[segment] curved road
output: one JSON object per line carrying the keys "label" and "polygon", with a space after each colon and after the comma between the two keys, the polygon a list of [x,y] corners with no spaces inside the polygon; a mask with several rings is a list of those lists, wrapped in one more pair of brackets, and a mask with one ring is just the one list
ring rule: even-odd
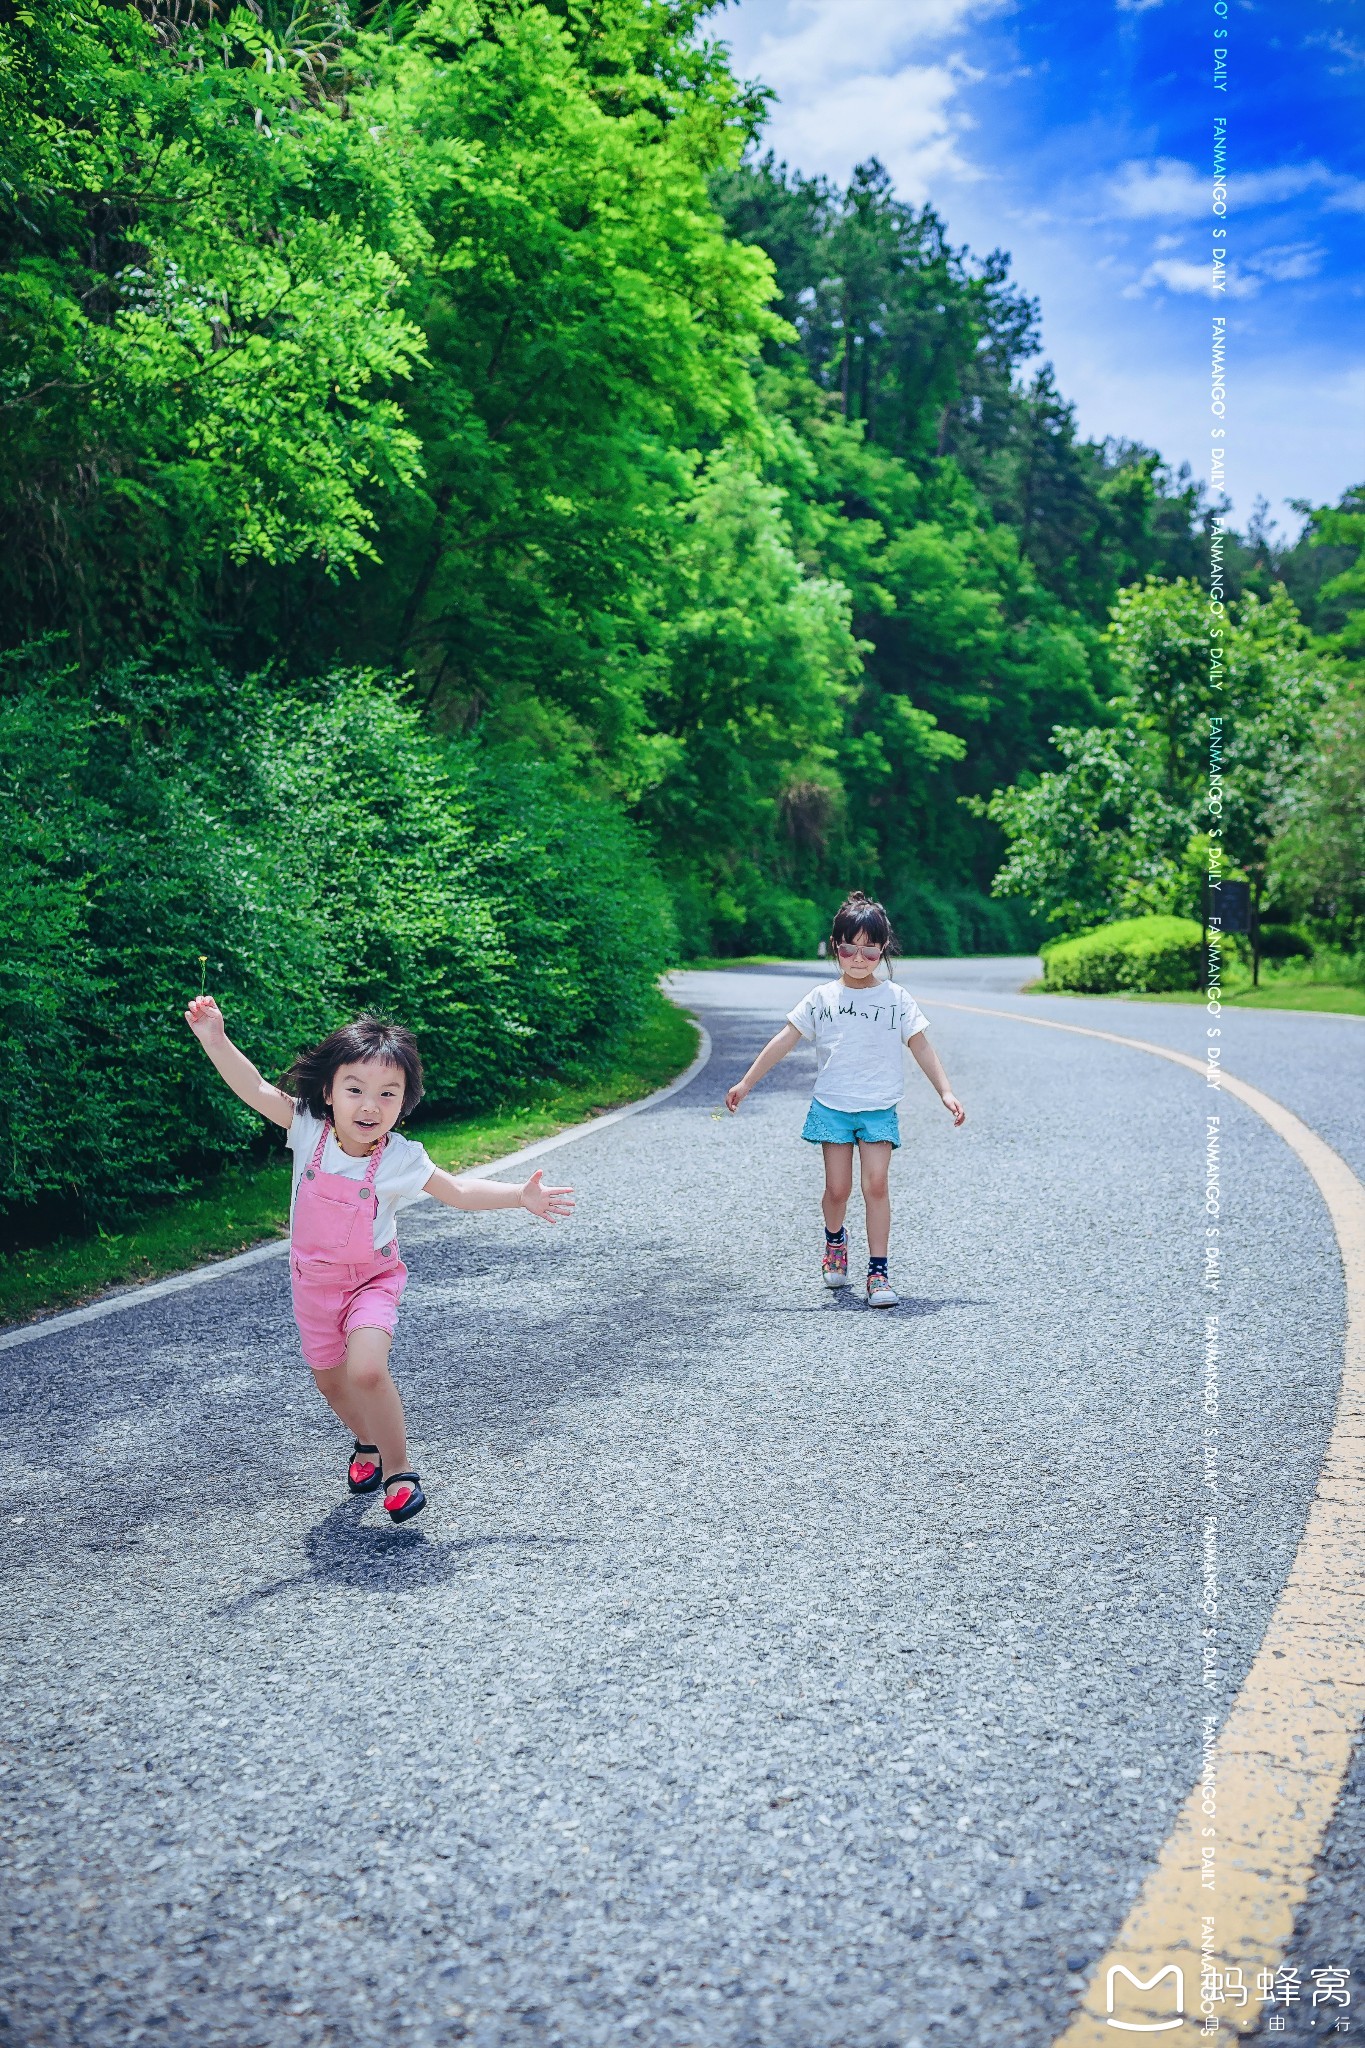
{"label": "curved road", "polygon": [[[1018,996],[1029,962],[903,963],[970,1120],[958,1133],[912,1066],[893,1181],[895,1313],[819,1287],[819,1155],[797,1137],[814,1059],[793,1055],[731,1120],[719,1098],[819,967],[678,976],[676,991],[713,1033],[711,1066],[661,1106],[578,1138],[555,1161],[582,1204],[570,1229],[419,1208],[404,1235],[413,1278],[395,1359],[433,1507],[410,1532],[338,1493],[345,1449],[297,1359],[283,1262],[269,1261],[6,1351],[5,1859],[0,2043],[260,2048],[421,2044],[585,2048],[1049,2048],[1125,1914],[1200,1766],[1198,1397],[1201,1390],[1206,1090],[1198,1077],[1137,1051],[950,1006],[1016,1010],[1204,1052],[1205,1013],[1194,1007]],[[1226,1705],[1256,1649],[1294,1554],[1331,1425],[1341,1366],[1342,1272],[1326,1211],[1298,1160],[1257,1116],[1223,1096],[1223,1575]],[[1224,1012],[1225,1065],[1295,1110],[1365,1177],[1364,1027],[1355,1019]],[[1365,1966],[1358,1897],[1365,1787],[1356,1766],[1290,1955],[1303,1968]],[[1305,2006],[1279,2039],[1321,2040]]]}

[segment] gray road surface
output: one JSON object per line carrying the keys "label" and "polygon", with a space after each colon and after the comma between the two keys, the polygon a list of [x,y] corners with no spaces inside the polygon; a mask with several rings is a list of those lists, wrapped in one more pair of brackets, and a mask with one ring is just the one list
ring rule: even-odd
{"label": "gray road surface", "polygon": [[[570,1229],[419,1208],[404,1233],[412,1279],[395,1358],[433,1508],[408,1532],[343,1493],[345,1447],[297,1357],[283,1263],[266,1264],[0,1355],[6,1405],[3,2043],[229,2048],[430,2044],[674,2048],[1046,2048],[1134,1895],[1198,1768],[1198,1451],[1205,1091],[1196,1076],[1123,1048],[933,1006],[935,996],[1063,1017],[1199,1050],[1206,1019],[1194,1008],[1018,997],[1020,962],[911,963],[905,967],[971,1121],[958,1133],[913,1068],[893,1178],[895,1313],[819,1287],[819,1155],[798,1138],[814,1062],[795,1054],[730,1121],[719,1098],[814,974],[752,971],[681,980],[716,1042],[712,1066],[664,1106],[580,1139],[556,1156],[582,1203]],[[1326,1213],[1300,1165],[1259,1119],[1225,1097],[1225,1694],[1241,1681],[1293,1555],[1333,1412],[1343,1327],[1340,1273]],[[1288,1102],[1365,1171],[1357,1022],[1226,1012],[1226,1065]],[[1295,1943],[1302,1967],[1365,1962],[1350,1881],[1365,1800],[1354,1781]]]}

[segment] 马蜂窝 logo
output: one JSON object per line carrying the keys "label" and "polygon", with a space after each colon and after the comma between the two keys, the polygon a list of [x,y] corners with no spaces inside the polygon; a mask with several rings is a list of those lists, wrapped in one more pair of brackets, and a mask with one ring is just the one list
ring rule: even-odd
{"label": "\u9a6c\u8702\u7a9d logo", "polygon": [[[1144,1980],[1122,1965],[1111,1966],[1106,1976],[1106,2024],[1122,2031],[1153,2033],[1183,2026],[1184,2020],[1184,1996],[1183,1973],[1179,1966],[1171,1963],[1156,1971],[1151,1978]],[[1121,1976],[1138,1991],[1150,1992],[1168,1976],[1172,1981],[1173,2015],[1167,2018],[1143,2020],[1127,2020],[1115,2017],[1115,1982]]]}

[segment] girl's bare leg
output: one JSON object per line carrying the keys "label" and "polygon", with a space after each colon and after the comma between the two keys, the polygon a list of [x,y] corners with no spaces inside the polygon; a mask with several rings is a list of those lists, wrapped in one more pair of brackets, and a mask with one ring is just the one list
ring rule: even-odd
{"label": "girl's bare leg", "polygon": [[822,1144],[825,1169],[825,1188],[822,1200],[822,1207],[826,1228],[837,1233],[843,1224],[852,1189],[852,1145],[826,1142]]}
{"label": "girl's bare leg", "polygon": [[388,1368],[391,1334],[378,1328],[360,1328],[349,1333],[345,1362],[334,1368],[313,1373],[324,1399],[357,1440],[377,1445],[386,1474],[408,1468],[405,1420],[401,1400]]}
{"label": "girl's bare leg", "polygon": [[893,1147],[889,1142],[870,1143],[859,1139],[861,1189],[865,1213],[869,1256],[883,1258],[888,1256],[891,1213],[888,1185],[889,1171]]}

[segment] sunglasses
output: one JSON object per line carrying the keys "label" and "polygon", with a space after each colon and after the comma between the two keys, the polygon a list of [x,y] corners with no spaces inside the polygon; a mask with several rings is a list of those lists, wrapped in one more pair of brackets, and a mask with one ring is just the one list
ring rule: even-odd
{"label": "sunglasses", "polygon": [[874,961],[878,959],[884,950],[883,946],[862,946],[845,943],[838,943],[835,950],[840,959],[852,959],[856,957]]}

